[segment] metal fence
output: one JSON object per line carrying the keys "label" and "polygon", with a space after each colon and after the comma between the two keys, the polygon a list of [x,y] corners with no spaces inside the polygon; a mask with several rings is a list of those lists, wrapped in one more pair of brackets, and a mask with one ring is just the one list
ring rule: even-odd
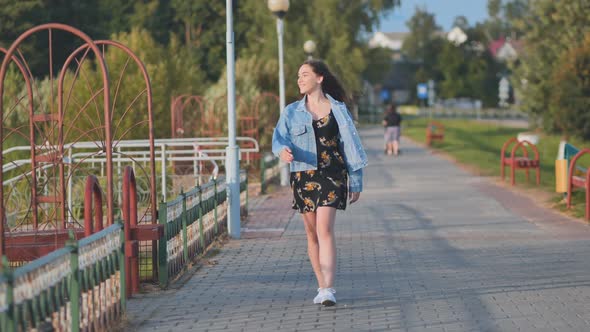
{"label": "metal fence", "polygon": [[[492,108],[486,109],[469,109],[447,108],[425,108],[413,107],[407,108],[401,107],[397,109],[402,113],[402,116],[407,118],[416,117],[445,118],[468,119],[501,120],[509,120],[528,121],[528,114],[514,109],[496,109]],[[384,114],[382,109],[372,108],[367,111],[359,113],[358,121],[362,123],[380,124],[383,119]]]}
{"label": "metal fence", "polygon": [[87,331],[105,330],[120,318],[125,307],[124,233],[122,224],[117,223],[79,241],[70,238],[67,246],[11,271],[5,261],[0,281],[0,331]]}
{"label": "metal fence", "polygon": [[[160,223],[164,225],[164,237],[159,241],[158,258],[159,283],[163,287],[167,286],[170,279],[176,276],[187,267],[188,263],[197,256],[204,253],[206,249],[218,236],[226,231],[227,203],[227,189],[225,177],[220,177],[200,186],[198,186],[170,201],[160,203],[158,215]],[[247,174],[244,170],[240,172],[240,205],[243,215],[247,214],[248,197],[247,190]]]}
{"label": "metal fence", "polygon": [[264,194],[265,193],[269,182],[278,177],[280,174],[279,158],[269,153],[264,156],[261,160],[260,165],[261,165],[260,170],[260,179],[261,187],[260,191]]}
{"label": "metal fence", "polygon": [[443,108],[419,108],[416,114],[418,116],[426,116],[438,118],[452,118],[475,119],[490,119],[513,120],[528,120],[528,114],[514,109],[465,109]]}

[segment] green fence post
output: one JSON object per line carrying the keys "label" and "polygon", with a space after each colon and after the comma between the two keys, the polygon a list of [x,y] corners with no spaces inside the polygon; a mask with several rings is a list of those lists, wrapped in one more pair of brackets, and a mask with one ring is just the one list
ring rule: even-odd
{"label": "green fence post", "polygon": [[4,326],[0,326],[2,331],[16,331],[16,325],[14,313],[14,281],[11,269],[7,257],[3,255],[2,258],[2,273],[6,280],[6,307],[7,305],[6,313],[2,314],[0,322],[2,322]]}
{"label": "green fence post", "polygon": [[[199,210],[198,223],[199,221],[199,239],[203,254],[205,251],[205,239],[204,234],[203,215],[203,210],[201,205],[202,203],[202,192],[203,191],[199,190],[200,203]],[[215,229],[217,225],[215,222]]]}
{"label": "green fence post", "polygon": [[248,216],[248,204],[249,198],[248,181],[248,174],[246,170],[245,183],[245,215]]}
{"label": "green fence post", "polygon": [[265,194],[266,193],[265,176],[265,170],[266,166],[265,157],[264,155],[261,155],[260,162],[260,170],[261,168],[260,181],[261,188],[260,190],[261,194]]}
{"label": "green fence post", "polygon": [[164,233],[163,237],[159,240],[158,251],[158,268],[159,282],[161,287],[166,287],[168,283],[168,274],[167,249],[168,234],[167,223],[167,206],[166,202],[161,202],[159,207],[158,216],[158,220],[160,224],[164,225]]}
{"label": "green fence post", "polygon": [[[205,214],[203,211],[208,211],[207,213],[211,212],[210,211],[211,199],[207,199],[204,203],[203,198],[203,194],[202,187],[199,193],[199,198],[200,202],[199,209],[199,218],[201,218],[201,216]],[[214,216],[214,232],[215,236],[217,236],[219,231],[218,226],[217,219],[216,221],[217,216],[215,214]]]}
{"label": "green fence post", "polygon": [[71,330],[75,332],[80,330],[80,299],[81,295],[79,261],[79,248],[78,243],[72,230],[69,230],[69,238],[65,244],[70,248],[71,253],[70,264],[71,269],[69,294],[70,302]]}
{"label": "green fence post", "polygon": [[125,252],[125,247],[126,245],[125,240],[124,225],[122,221],[118,221],[121,230],[120,239],[121,245],[118,257],[119,259],[120,283],[121,311],[125,311],[126,307],[126,298],[127,294],[126,287],[126,273],[130,273],[125,269],[125,259],[126,261]]}
{"label": "green fence post", "polygon": [[186,196],[182,190],[181,189],[180,196],[182,196],[182,212],[181,216],[182,224],[183,246],[183,253],[184,265],[186,268],[188,261],[189,257],[188,248],[188,244],[187,223],[187,217],[186,200]]}
{"label": "green fence post", "polygon": [[213,201],[214,207],[214,217],[216,228],[218,224],[218,206],[217,187],[217,179],[214,179],[214,193],[213,197],[214,197]]}

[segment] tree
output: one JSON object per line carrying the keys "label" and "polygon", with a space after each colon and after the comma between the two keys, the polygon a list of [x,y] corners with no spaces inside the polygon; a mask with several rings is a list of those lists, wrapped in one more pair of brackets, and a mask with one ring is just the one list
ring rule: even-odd
{"label": "tree", "polygon": [[393,66],[392,59],[392,53],[390,49],[378,47],[368,50],[366,58],[367,60],[367,65],[363,73],[363,77],[370,83],[373,84],[380,83],[384,80],[391,70]]}
{"label": "tree", "polygon": [[504,5],[504,15],[508,30],[510,31],[510,35],[516,36],[516,38],[520,37],[523,31],[523,25],[519,24],[520,20],[526,16],[528,12],[529,8],[529,0],[514,0],[509,2]]}
{"label": "tree", "polygon": [[497,103],[497,81],[495,63],[489,53],[485,52],[480,52],[479,49],[472,47],[472,43],[467,43],[457,46],[449,42],[445,42],[440,55],[438,65],[439,69],[442,74],[442,80],[439,84],[439,96],[445,98],[454,98],[463,97],[477,99],[481,100],[485,106],[495,106]]}
{"label": "tree", "polygon": [[409,58],[424,62],[428,55],[428,51],[439,37],[436,33],[441,31],[441,27],[436,24],[434,15],[428,12],[423,8],[417,7],[415,12],[411,19],[406,23],[410,31],[410,35],[404,40],[403,49],[404,54]]}
{"label": "tree", "polygon": [[[521,108],[540,120],[545,128],[551,130],[561,130],[557,127],[564,127],[564,123],[556,126],[556,117],[559,111],[555,103],[558,99],[553,99],[553,94],[560,85],[554,79],[562,76],[555,76],[559,66],[563,66],[563,56],[569,50],[578,48],[582,44],[584,37],[588,32],[590,9],[585,0],[558,1],[544,0],[537,0],[530,3],[530,9],[526,16],[516,22],[525,28],[524,40],[525,50],[518,63],[515,63],[513,67],[516,79],[512,82],[516,87],[517,91],[521,97]],[[560,101],[557,105],[563,105]]]}
{"label": "tree", "polygon": [[[176,38],[172,38],[168,46],[159,45],[148,31],[135,28],[129,33],[124,32],[111,37],[130,48],[144,64],[148,72],[152,88],[152,103],[154,114],[154,131],[157,138],[170,137],[170,102],[172,97],[182,94],[201,94],[205,92],[204,76],[199,67],[187,53]],[[116,128],[114,136],[119,139],[132,139],[145,138],[147,134],[144,129],[128,130],[146,119],[147,100],[144,93],[145,85],[144,79],[135,63],[129,59],[128,55],[117,48],[107,47],[104,57],[109,71],[112,100],[113,124]],[[90,111],[78,112],[86,104],[101,110],[102,100],[96,93],[101,87],[102,77],[96,64],[90,59],[84,63],[73,84],[73,71],[68,72],[64,86],[69,90],[64,91],[69,101],[66,106],[65,112],[68,123],[76,122],[76,130],[72,131],[74,135],[87,131],[92,132],[97,119],[86,115],[78,117],[78,113],[88,114]],[[45,105],[49,103],[50,80],[47,78],[39,84],[43,100],[39,105]],[[72,141],[79,138],[66,137],[66,141]],[[86,137],[82,140],[90,140]]]}
{"label": "tree", "polygon": [[164,45],[167,45],[171,36],[171,30],[174,31],[173,21],[174,19],[174,14],[169,2],[170,1],[157,0],[139,1],[135,0],[135,7],[130,19],[132,26],[149,31],[157,42]]}
{"label": "tree", "polygon": [[[0,22],[0,27],[7,26],[1,37],[10,36],[8,44],[28,27],[51,21],[56,21],[75,26],[95,39],[123,38],[119,41],[129,42],[126,38],[145,40],[144,44],[137,44],[144,60],[150,67],[154,89],[154,104],[166,109],[170,96],[182,92],[201,92],[222,79],[226,64],[226,18],[225,3],[221,1],[189,0],[131,0],[127,1],[103,0],[34,0],[13,1],[1,0],[0,13],[9,18]],[[325,60],[332,70],[352,93],[359,91],[361,86],[361,75],[366,68],[369,54],[364,38],[379,22],[380,16],[399,5],[399,0],[325,0],[321,1],[292,1],[290,10],[285,18],[285,34],[284,43],[287,100],[292,100],[299,97],[295,78],[299,65],[306,59],[302,47],[304,40],[313,39],[318,46],[315,57]],[[262,63],[273,63],[277,58],[277,40],[275,20],[266,7],[266,1],[254,0],[234,1],[234,41],[236,48],[236,57],[240,63],[251,63],[249,59],[256,56]],[[46,63],[48,53],[45,40],[36,40],[28,59],[37,78],[44,79],[49,73]],[[80,45],[80,40],[69,36],[62,37],[55,35],[54,62],[58,63]],[[277,92],[277,80],[265,79],[254,80],[259,90]],[[59,65],[55,65],[53,73],[59,72]],[[13,28],[10,22],[18,23],[18,27]],[[187,75],[195,75],[195,79],[189,79]]]}
{"label": "tree", "polygon": [[41,6],[41,0],[24,0],[20,1],[6,0],[0,0],[0,17],[2,18],[0,21],[0,46],[8,48],[17,37],[23,32],[33,26],[31,18],[34,14],[35,10],[39,10]]}
{"label": "tree", "polygon": [[134,13],[135,7],[134,3],[137,1],[104,0],[100,0],[94,9],[98,14],[99,19],[95,22],[91,22],[94,24],[105,34],[105,37],[111,36],[113,33],[130,32],[132,27],[131,21],[131,17]]}
{"label": "tree", "polygon": [[490,18],[479,25],[485,33],[488,43],[502,37],[512,37],[514,40],[520,38],[522,34],[522,26],[516,23],[528,13],[528,8],[530,0],[511,0],[504,2],[501,0],[488,0],[488,14]]}
{"label": "tree", "polygon": [[[220,77],[224,68],[226,60],[225,55],[226,22],[225,11],[225,2],[219,1],[201,1],[175,0],[171,2],[171,7],[174,13],[174,20],[176,23],[173,30],[178,36],[182,36],[184,46],[188,48],[192,57],[201,65],[208,81],[213,82],[217,81]],[[245,46],[238,32],[234,34],[235,42]],[[236,55],[239,56],[242,47],[236,47]],[[240,31],[240,27],[236,24],[234,31]],[[233,9],[237,12],[237,7]]]}
{"label": "tree", "polygon": [[[361,90],[361,75],[367,65],[366,59],[368,48],[364,40],[364,36],[378,25],[380,16],[400,4],[398,0],[350,0],[344,1],[334,0],[310,1],[291,1],[290,9],[284,19],[285,34],[284,39],[286,90],[287,100],[292,100],[299,97],[295,76],[300,65],[306,58],[303,48],[303,43],[310,38],[316,42],[317,48],[313,58],[324,59],[332,71],[340,78],[351,93],[355,94]],[[277,40],[275,19],[269,12],[264,1],[245,0],[240,2],[238,13],[240,17],[247,16],[251,18],[249,22],[257,22],[243,29],[244,39],[249,42],[241,54],[246,57],[254,55],[268,59],[277,59]]]}
{"label": "tree", "polygon": [[[134,29],[129,33],[123,33],[113,36],[113,40],[119,40],[137,53],[138,57],[144,62],[149,73],[153,92],[153,100],[154,116],[157,120],[154,127],[157,138],[170,137],[170,102],[172,97],[182,94],[204,94],[207,86],[204,74],[196,60],[190,56],[189,52],[176,37],[171,38],[169,44],[165,46],[157,43],[153,38],[150,33],[145,30]],[[120,63],[122,59],[112,60],[116,63]],[[140,77],[136,75],[135,80],[136,84]],[[112,56],[120,56],[119,51]]]}
{"label": "tree", "polygon": [[590,32],[585,35],[585,41],[578,47],[569,50],[563,53],[555,67],[552,79],[554,88],[551,95],[549,109],[552,115],[554,126],[562,132],[567,137],[574,135],[581,137],[587,140],[590,139],[590,101]]}
{"label": "tree", "polygon": [[500,14],[502,5],[502,0],[488,0],[487,8],[488,12],[488,14],[493,20],[497,20],[500,18]]}
{"label": "tree", "polygon": [[[95,39],[106,39],[113,33],[120,31],[129,31],[131,27],[129,20],[130,11],[133,7],[133,1],[99,0],[84,0],[76,1],[54,0],[24,0],[20,1],[0,0],[0,46],[9,47],[15,39],[28,29],[34,26],[51,22],[59,22],[75,27]],[[48,45],[47,34],[37,34],[29,39],[21,46],[21,50],[26,57],[27,62],[34,76],[41,78],[50,73],[47,65],[48,53]],[[53,36],[53,45],[54,73],[59,70],[61,62],[76,48],[82,44],[81,40],[68,33],[56,32]]]}
{"label": "tree", "polygon": [[458,16],[454,19],[453,26],[456,27],[457,27],[465,31],[469,29],[469,24],[468,19],[464,16]]}
{"label": "tree", "polygon": [[443,47],[444,41],[441,37],[441,28],[436,24],[434,15],[426,11],[426,9],[417,7],[414,16],[408,21],[407,25],[410,29],[410,33],[403,42],[402,52],[407,60],[418,64],[418,68],[414,76],[414,83],[425,82],[432,79],[436,81],[441,80],[441,74],[437,67],[438,57]]}

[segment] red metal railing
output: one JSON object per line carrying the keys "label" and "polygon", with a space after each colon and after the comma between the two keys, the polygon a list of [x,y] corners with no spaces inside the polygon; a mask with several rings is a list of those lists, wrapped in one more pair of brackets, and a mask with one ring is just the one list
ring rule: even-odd
{"label": "red metal railing", "polygon": [[579,151],[573,158],[570,163],[568,175],[567,209],[571,208],[572,194],[574,187],[581,187],[585,189],[585,201],[586,205],[585,210],[585,216],[586,220],[590,220],[590,168],[587,169],[583,177],[577,176],[574,175],[576,171],[576,164],[577,160],[585,154],[590,154],[590,149],[586,148]]}
{"label": "red metal railing", "polygon": [[[102,191],[100,185],[96,176],[88,175],[86,182],[84,204],[84,236],[89,236],[103,229]],[[94,226],[92,222],[94,216]]]}

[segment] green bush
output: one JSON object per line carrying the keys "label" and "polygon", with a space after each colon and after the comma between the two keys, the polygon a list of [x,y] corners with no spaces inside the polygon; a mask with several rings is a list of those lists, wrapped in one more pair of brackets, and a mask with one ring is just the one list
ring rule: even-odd
{"label": "green bush", "polygon": [[573,48],[563,54],[558,63],[554,69],[553,78],[554,88],[551,95],[551,102],[550,107],[554,120],[556,126],[567,136],[575,135],[590,140],[590,33],[587,33],[584,42],[578,47]]}

